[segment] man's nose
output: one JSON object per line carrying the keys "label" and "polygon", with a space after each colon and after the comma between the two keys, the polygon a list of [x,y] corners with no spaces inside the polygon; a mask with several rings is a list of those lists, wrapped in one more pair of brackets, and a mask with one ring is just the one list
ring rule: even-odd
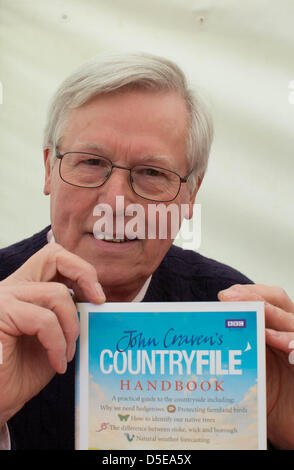
{"label": "man's nose", "polygon": [[136,195],[132,189],[130,182],[130,171],[127,169],[114,167],[110,176],[106,182],[99,188],[99,202],[108,203],[114,208],[116,204],[116,196],[124,196],[125,203],[131,203],[136,201]]}

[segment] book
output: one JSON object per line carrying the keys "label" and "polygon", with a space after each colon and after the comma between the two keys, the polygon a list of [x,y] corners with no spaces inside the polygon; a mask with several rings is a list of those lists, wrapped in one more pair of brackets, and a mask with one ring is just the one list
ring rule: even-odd
{"label": "book", "polygon": [[76,449],[131,450],[253,449],[266,449],[266,410],[264,304],[260,302],[172,302],[168,303],[107,303],[100,306],[84,303],[78,304],[80,320],[80,335],[77,354],[76,389]]}

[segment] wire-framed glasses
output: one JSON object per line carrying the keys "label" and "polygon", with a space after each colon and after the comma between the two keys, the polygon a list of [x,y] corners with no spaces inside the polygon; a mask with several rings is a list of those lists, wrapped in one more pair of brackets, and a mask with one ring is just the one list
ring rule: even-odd
{"label": "wire-framed glasses", "polygon": [[62,180],[67,183],[78,187],[87,188],[96,188],[102,186],[110,177],[114,168],[117,168],[129,171],[129,179],[131,187],[136,194],[142,198],[158,202],[168,202],[173,200],[177,197],[182,183],[186,183],[192,171],[185,178],[171,170],[154,165],[138,164],[130,168],[119,165],[113,164],[110,159],[95,154],[84,152],[68,152],[61,154],[57,152],[56,157],[60,160],[59,169],[59,173]]}

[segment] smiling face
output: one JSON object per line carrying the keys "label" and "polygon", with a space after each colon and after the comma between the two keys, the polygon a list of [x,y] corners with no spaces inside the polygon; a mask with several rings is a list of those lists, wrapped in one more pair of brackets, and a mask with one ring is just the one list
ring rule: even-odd
{"label": "smiling face", "polygon": [[[126,90],[119,93],[112,93],[98,96],[80,107],[71,110],[68,116],[66,128],[58,150],[61,153],[79,151],[95,153],[108,158],[116,165],[131,167],[141,163],[160,166],[174,171],[184,177],[190,169],[186,159],[186,149],[188,122],[188,114],[183,100],[176,92],[158,92],[142,90]],[[50,168],[50,151],[45,149],[45,194],[51,195],[51,224],[56,242],[94,265],[108,301],[121,301],[132,300],[148,277],[155,271],[172,243],[172,239],[142,239],[121,243],[100,240],[93,237],[93,227],[98,218],[93,215],[94,207],[101,203],[109,205],[112,209],[115,224],[117,205],[117,196],[123,196],[125,207],[131,204],[139,204],[144,208],[146,224],[148,223],[147,208],[151,202],[140,197],[132,191],[129,180],[129,172],[115,167],[111,176],[105,184],[98,188],[79,188],[66,183],[59,177],[59,159]],[[182,184],[181,189],[173,204],[190,203],[191,211],[196,193],[191,196],[187,184]],[[125,223],[129,222],[126,216]]]}

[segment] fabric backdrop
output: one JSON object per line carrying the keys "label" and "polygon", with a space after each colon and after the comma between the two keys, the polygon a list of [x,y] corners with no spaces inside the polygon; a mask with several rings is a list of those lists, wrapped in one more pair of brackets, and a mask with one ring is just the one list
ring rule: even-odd
{"label": "fabric backdrop", "polygon": [[143,50],[165,56],[178,62],[187,74],[192,86],[199,86],[211,104],[215,125],[215,137],[208,171],[197,200],[202,209],[202,232],[200,252],[237,268],[257,282],[283,286],[294,299],[294,243],[293,239],[294,219],[293,151],[294,105],[294,2],[290,0],[249,0],[245,2],[231,0],[49,0],[0,0],[0,38],[1,44],[0,73],[2,101],[0,108],[0,170],[1,174],[0,197],[1,228],[0,233],[0,247],[5,246],[39,230],[49,223],[49,198],[42,195],[43,183],[42,135],[48,102],[52,94],[61,81],[84,60],[100,53]]}

